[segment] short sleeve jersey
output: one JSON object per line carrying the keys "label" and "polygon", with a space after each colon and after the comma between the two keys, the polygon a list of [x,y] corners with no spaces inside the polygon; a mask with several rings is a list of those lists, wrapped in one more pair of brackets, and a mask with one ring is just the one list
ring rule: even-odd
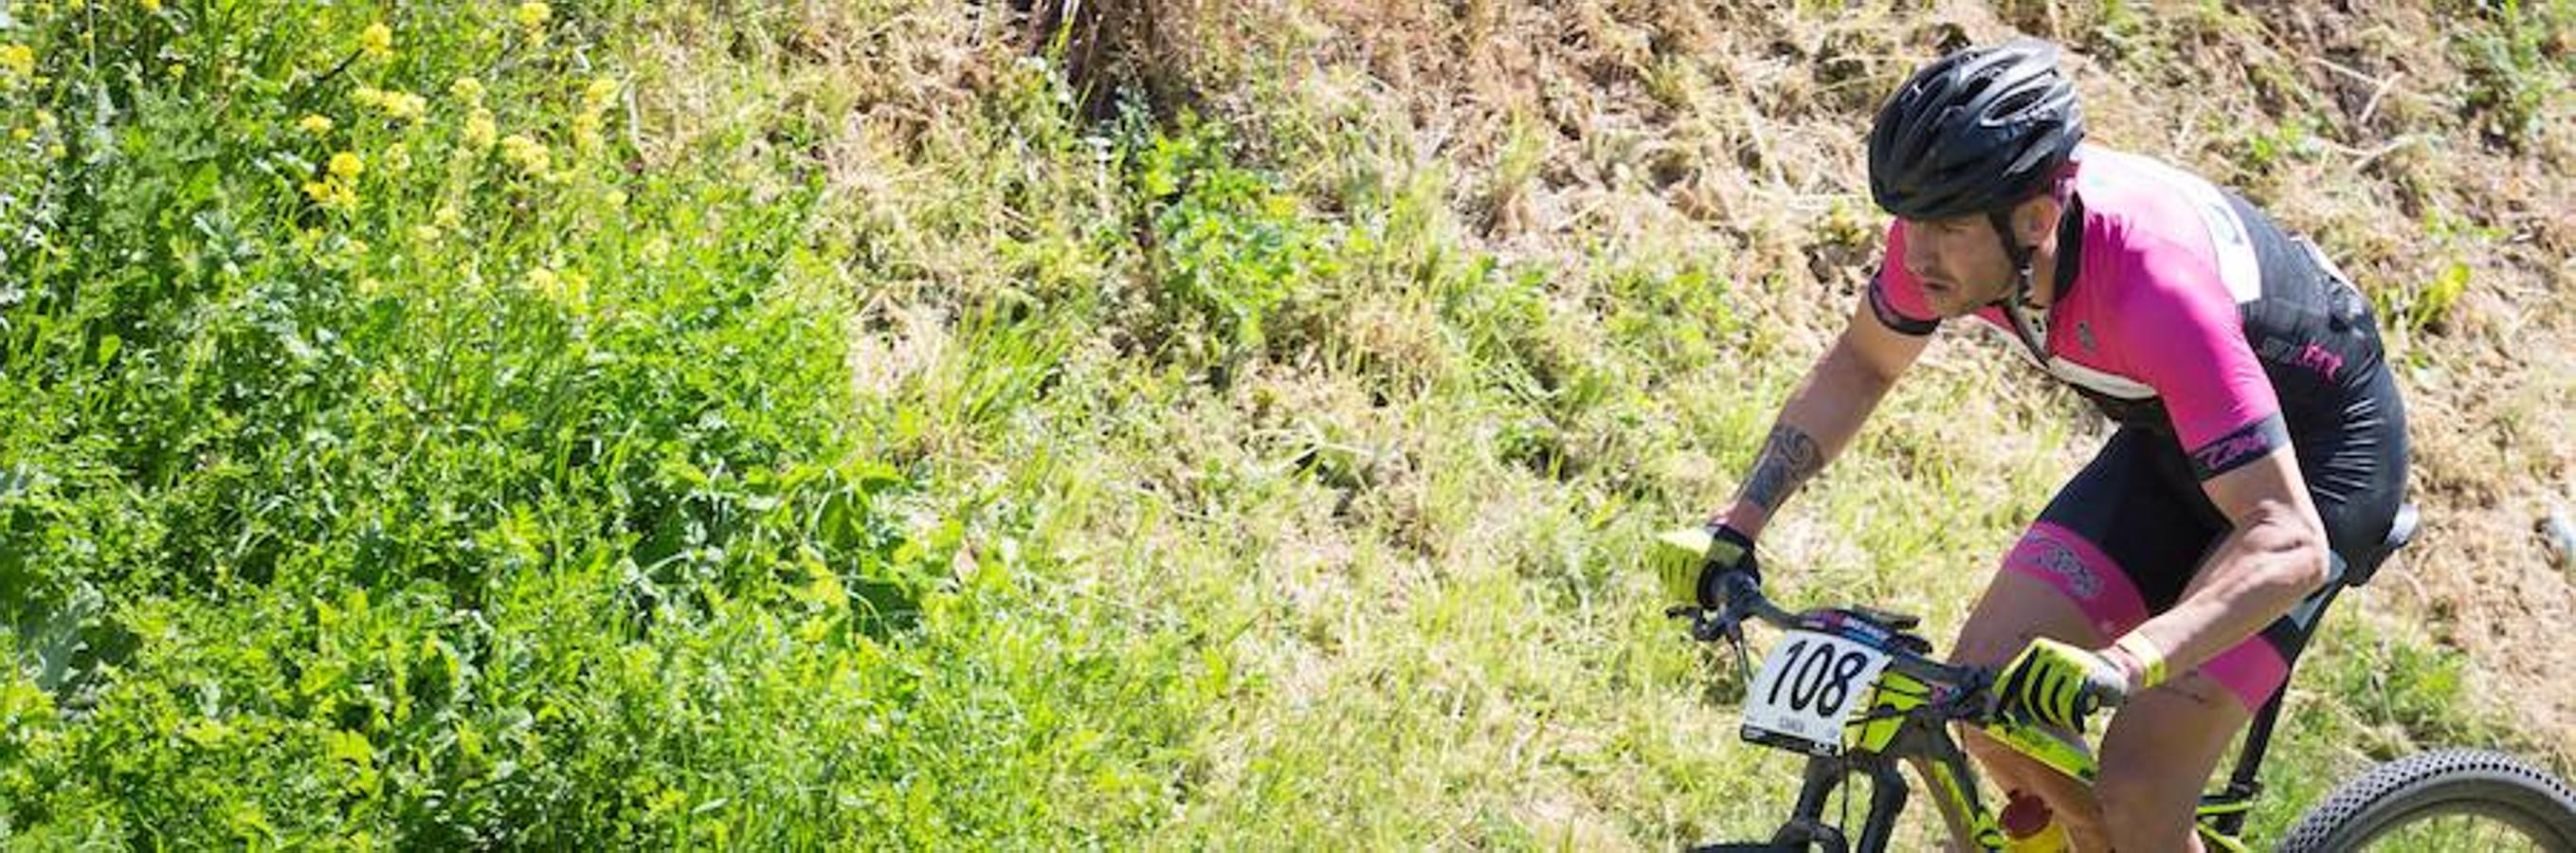
{"label": "short sleeve jersey", "polygon": [[[2142,156],[2085,145],[2079,152],[2073,197],[2060,231],[2057,294],[2043,316],[2026,317],[2039,350],[2016,343],[2014,349],[2084,394],[2113,419],[2173,436],[2205,480],[2287,445],[2293,433],[2327,425],[2380,359],[2379,343],[2365,304],[2345,278],[2307,242],[2288,235],[2238,197],[2184,171]],[[1881,322],[1900,333],[1926,335],[1938,327],[1919,283],[1901,265],[1907,229],[1900,219],[1887,232],[1887,255],[1866,296]],[[1975,313],[1980,320],[2015,335],[2014,320],[1991,305]]]}

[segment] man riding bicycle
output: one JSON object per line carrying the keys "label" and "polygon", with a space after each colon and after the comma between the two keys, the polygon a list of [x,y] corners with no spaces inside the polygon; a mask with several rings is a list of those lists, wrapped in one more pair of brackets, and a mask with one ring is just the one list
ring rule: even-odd
{"label": "man riding bicycle", "polygon": [[2201,787],[2235,734],[2281,685],[2306,633],[2284,615],[2327,582],[2336,563],[2369,560],[2400,507],[2406,468],[2405,418],[2366,300],[2311,244],[2284,231],[2237,196],[2165,163],[2089,144],[2076,96],[2051,44],[2027,40],[1951,53],[1916,72],[1879,111],[1867,143],[1871,194],[1892,216],[1885,259],[1845,330],[1785,405],[1737,494],[1708,521],[1715,544],[1696,582],[1702,605],[1712,605],[1723,575],[1756,571],[1753,543],[1778,507],[1842,448],[1944,320],[1973,316],[2015,338],[2011,347],[2090,399],[2119,426],[2094,459],[2064,486],[2008,554],[1961,632],[1954,662],[2002,667],[1997,688],[2008,710],[2081,731],[2088,690],[2129,697],[2101,738],[2100,783],[2089,789],[1971,730],[1968,748],[1999,785],[2045,798],[2079,849],[2200,850],[2191,822]]}

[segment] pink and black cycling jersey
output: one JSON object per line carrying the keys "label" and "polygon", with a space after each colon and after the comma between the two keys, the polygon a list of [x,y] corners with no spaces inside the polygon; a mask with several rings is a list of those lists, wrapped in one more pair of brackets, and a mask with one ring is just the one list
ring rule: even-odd
{"label": "pink and black cycling jersey", "polygon": [[[2196,475],[2206,480],[2285,445],[2292,435],[2330,426],[2380,367],[2381,347],[2365,301],[2312,245],[2285,232],[2241,199],[2196,176],[2145,157],[2088,146],[2079,150],[2071,200],[2060,226],[2054,302],[2045,311],[2023,310],[2031,328],[2023,333],[2005,311],[1989,305],[1976,316],[2023,341],[2013,348],[2088,397],[2115,421],[2172,436],[2190,457]],[[1901,265],[1907,229],[1900,219],[1887,231],[1887,259],[1870,286],[1868,301],[1883,324],[1904,334],[1928,334],[1937,327],[1919,284]]]}
{"label": "pink and black cycling jersey", "polygon": [[[2105,642],[2176,604],[2231,522],[2206,493],[2206,480],[2289,446],[2339,562],[2373,560],[2403,497],[2406,464],[2405,411],[2382,357],[2375,322],[2357,289],[2310,244],[2287,234],[2241,199],[2187,173],[2143,157],[2084,147],[2058,232],[2054,300],[2045,310],[1983,308],[1976,315],[2019,341],[2011,347],[2084,394],[2121,425],[2087,466],[2064,486],[2005,559],[2002,571],[2047,583],[2076,605]],[[2313,611],[2302,610],[2201,663],[2194,671],[2232,690],[2251,710],[2275,695],[2313,626]],[[1907,230],[1901,221],[1888,230],[1888,259],[1867,294],[1877,320],[1902,334],[1928,334],[1936,329],[1919,283],[1901,267]]]}

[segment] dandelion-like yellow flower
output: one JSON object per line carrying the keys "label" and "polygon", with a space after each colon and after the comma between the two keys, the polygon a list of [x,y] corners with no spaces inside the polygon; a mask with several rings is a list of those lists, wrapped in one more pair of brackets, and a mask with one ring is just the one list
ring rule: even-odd
{"label": "dandelion-like yellow flower", "polygon": [[11,137],[13,141],[23,142],[32,139],[34,134],[32,129],[23,126],[12,128],[11,133]]}
{"label": "dandelion-like yellow flower", "polygon": [[531,177],[541,177],[549,171],[551,164],[550,153],[544,145],[523,134],[513,134],[503,138],[499,141],[503,158],[517,168],[524,174]]}
{"label": "dandelion-like yellow flower", "polygon": [[316,203],[324,207],[343,210],[356,207],[358,200],[354,187],[342,180],[334,178],[326,180],[305,182],[302,186],[302,191]]}
{"label": "dandelion-like yellow flower", "polygon": [[0,71],[5,71],[15,77],[32,77],[34,66],[34,55],[32,49],[24,45],[16,44],[0,44]]}
{"label": "dandelion-like yellow flower", "polygon": [[596,152],[603,144],[600,118],[597,113],[583,112],[575,116],[572,125],[572,132],[575,148],[584,153]]}
{"label": "dandelion-like yellow flower", "polygon": [[157,13],[161,11],[162,7],[160,0],[140,0],[139,5],[148,13]]}
{"label": "dandelion-like yellow flower", "polygon": [[433,224],[437,227],[443,229],[452,229],[461,223],[462,216],[460,211],[452,205],[443,205],[433,213]]}
{"label": "dandelion-like yellow flower", "polygon": [[476,107],[466,119],[463,131],[464,141],[469,152],[478,154],[487,151],[495,144],[497,137],[497,127],[493,115],[484,108]]}
{"label": "dandelion-like yellow flower", "polygon": [[548,4],[534,0],[520,4],[514,11],[514,17],[521,26],[533,32],[542,29],[552,14]]}
{"label": "dandelion-like yellow flower", "polygon": [[412,163],[407,146],[398,142],[387,147],[380,159],[385,169],[390,172],[399,173],[407,171]]}
{"label": "dandelion-like yellow flower", "polygon": [[328,133],[334,126],[332,120],[327,117],[317,114],[308,114],[298,121],[296,125],[298,129],[310,135],[318,136]]}
{"label": "dandelion-like yellow flower", "polygon": [[395,121],[416,121],[425,114],[426,100],[420,96],[406,92],[382,90],[361,86],[352,93],[352,99],[363,105],[378,110]]}
{"label": "dandelion-like yellow flower", "polygon": [[457,98],[470,104],[478,104],[485,93],[484,87],[476,78],[468,76],[456,79],[449,89],[450,93]]}
{"label": "dandelion-like yellow flower", "polygon": [[578,308],[586,304],[588,283],[587,277],[577,272],[569,271],[558,272],[543,266],[538,266],[529,270],[524,279],[524,285],[530,290],[565,307]]}
{"label": "dandelion-like yellow flower", "polygon": [[619,86],[618,82],[613,78],[602,76],[590,81],[583,94],[584,109],[593,112],[604,110],[616,96]]}
{"label": "dandelion-like yellow flower", "polygon": [[353,181],[362,174],[364,167],[363,161],[353,152],[343,151],[332,155],[328,162],[328,171],[335,178]]}
{"label": "dandelion-like yellow flower", "polygon": [[567,304],[576,307],[587,306],[587,294],[589,283],[587,276],[577,271],[565,271],[560,274],[561,287],[556,296]]}
{"label": "dandelion-like yellow flower", "polygon": [[34,114],[34,118],[39,128],[50,129],[56,126],[57,122],[56,116],[46,109],[37,109]]}
{"label": "dandelion-like yellow flower", "polygon": [[362,32],[359,40],[361,52],[368,57],[380,61],[392,57],[392,32],[388,26],[382,23],[374,23],[366,27]]}

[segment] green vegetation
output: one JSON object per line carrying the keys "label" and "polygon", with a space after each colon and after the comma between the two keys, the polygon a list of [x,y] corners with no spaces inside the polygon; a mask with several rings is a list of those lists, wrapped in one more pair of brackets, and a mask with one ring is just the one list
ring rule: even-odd
{"label": "green vegetation", "polygon": [[[1529,14],[1488,5],[1363,21],[1289,3],[1161,21],[1164,42],[1110,28],[1032,36],[997,4],[316,4],[253,0],[0,4],[0,683],[0,839],[15,847],[1645,846],[1755,831],[1783,808],[1795,762],[1733,740],[1734,664],[1682,640],[1633,564],[1645,536],[1719,497],[1849,300],[1878,227],[1846,179],[1859,113],[1941,29],[1870,20],[1856,59],[1777,65],[1822,40],[1833,11],[1774,9],[1714,23],[1654,2]],[[1783,601],[1872,601],[1955,627],[1992,561],[2096,436],[2069,397],[1994,364],[2000,348],[1948,343],[1768,541]],[[2425,742],[2547,749],[2549,721],[2475,706],[2481,661],[2396,617],[2375,589],[2326,635],[2299,685],[2255,838],[2273,837],[2328,781]],[[2492,211],[2428,195],[2400,221],[2442,225],[2420,267],[2345,211],[2318,217],[2376,288],[2427,372],[2463,364],[2443,338],[2481,331],[2481,275],[2524,276]],[[2459,30],[2464,67],[2546,69],[2539,82],[2466,74],[2481,121],[2539,147],[2566,123],[2568,8],[2508,5]],[[2219,151],[2259,150],[2256,190],[2290,197],[2337,127],[2312,93],[2281,120],[2209,141]],[[2116,80],[2174,74],[2193,27],[2115,5],[2093,31]],[[1455,43],[1540,33],[1559,66],[1460,103],[1473,68]],[[2419,192],[2441,161],[2397,156],[2370,191]],[[2246,24],[2214,5],[2188,20],[2240,34]]]}

